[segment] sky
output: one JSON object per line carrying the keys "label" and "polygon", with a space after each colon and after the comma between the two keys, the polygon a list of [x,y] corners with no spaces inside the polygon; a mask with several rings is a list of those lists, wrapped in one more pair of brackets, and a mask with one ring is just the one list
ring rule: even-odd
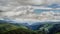
{"label": "sky", "polygon": [[44,22],[47,21],[59,21],[60,19],[60,3],[59,5],[60,1],[60,0],[0,0],[0,11],[1,9],[0,14],[0,18],[3,19],[7,19],[5,18],[18,21],[23,21],[21,22],[26,21],[31,21],[29,22],[33,21],[35,22],[36,21]]}

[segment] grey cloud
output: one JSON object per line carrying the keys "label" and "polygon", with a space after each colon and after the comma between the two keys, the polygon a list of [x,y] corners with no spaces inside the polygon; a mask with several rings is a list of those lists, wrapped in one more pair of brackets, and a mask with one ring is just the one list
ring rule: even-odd
{"label": "grey cloud", "polygon": [[56,3],[59,4],[60,2],[60,0],[0,0],[0,5],[3,6],[10,6],[8,5],[13,6],[25,5],[46,5],[44,4],[48,5]]}
{"label": "grey cloud", "polygon": [[[30,9],[28,6],[23,6],[23,5],[39,5],[39,4],[53,4],[53,3],[56,3],[56,1],[55,0],[50,0],[47,3],[43,3],[43,2],[46,2],[44,0],[0,0],[0,10],[2,10],[2,11],[0,11],[0,17],[9,17],[9,18],[14,18],[14,19],[16,18],[19,19],[22,18],[25,19],[25,18],[27,19],[30,18],[30,19],[41,19],[41,18],[43,19],[42,17],[44,17],[45,18],[44,16],[41,17],[40,15],[42,14],[39,14],[39,15],[35,14],[34,12],[31,12],[29,9]],[[21,5],[23,6],[22,8],[20,8],[21,7]],[[57,4],[59,0],[57,0]],[[27,9],[25,9],[26,7],[28,7]],[[49,19],[49,18],[46,18],[46,19]],[[52,2],[51,2],[52,1]],[[37,3],[38,2],[38,3]],[[25,8],[24,7],[25,7]],[[22,10],[21,9],[22,9]],[[27,9],[28,9],[28,10]],[[29,12],[28,11],[29,11]],[[45,13],[46,14],[46,13]],[[48,16],[49,17],[49,16]],[[52,16],[53,17],[53,16]]]}

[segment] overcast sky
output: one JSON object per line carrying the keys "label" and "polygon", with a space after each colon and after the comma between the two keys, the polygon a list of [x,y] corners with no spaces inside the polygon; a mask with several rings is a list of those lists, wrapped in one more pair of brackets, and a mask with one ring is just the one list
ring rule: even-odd
{"label": "overcast sky", "polygon": [[[46,6],[54,4],[58,4],[60,7],[60,0],[0,0],[0,10],[3,10],[1,11],[0,12],[0,18],[9,18],[17,20],[21,20],[24,21],[22,20],[27,21],[27,20],[34,21],[39,21],[52,20],[57,20],[55,19],[60,20],[60,16],[56,16],[58,17],[53,18],[55,14],[55,12],[53,11],[48,11],[46,12],[42,11],[44,12],[40,11],[43,13],[37,14],[33,11],[30,10],[35,10],[31,7],[37,7],[39,6],[31,6],[34,5],[42,5],[40,6],[38,7],[40,8],[49,8]],[[60,12],[56,12],[58,13]],[[24,7],[24,5],[25,5],[25,6]],[[45,15],[44,16],[44,14],[45,14]],[[60,15],[60,14],[59,14],[59,15]]]}

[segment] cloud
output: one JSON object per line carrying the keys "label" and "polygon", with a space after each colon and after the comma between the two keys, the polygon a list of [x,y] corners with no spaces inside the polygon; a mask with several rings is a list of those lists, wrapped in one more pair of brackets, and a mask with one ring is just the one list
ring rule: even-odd
{"label": "cloud", "polygon": [[10,5],[14,6],[13,5],[15,6],[22,5],[50,5],[55,3],[58,4],[60,3],[60,0],[0,0],[0,5],[5,6]]}
{"label": "cloud", "polygon": [[[0,1],[3,1],[0,3],[0,10],[2,10],[2,11],[0,11],[0,18],[3,18],[4,19],[4,18],[10,18],[10,19],[17,20],[17,21],[49,21],[49,20],[60,20],[59,18],[60,16],[54,16],[55,15],[55,12],[52,11],[43,12],[39,14],[37,14],[33,10],[37,8],[38,9],[37,6],[31,6],[31,5],[41,5],[44,4],[44,5],[46,4],[46,5],[50,5],[55,3],[59,4],[60,2],[59,0],[56,1],[56,0],[47,0],[45,1],[45,0],[6,0],[5,2],[4,0],[0,0]],[[49,10],[50,8],[46,7],[46,6],[39,6],[39,8],[48,8]],[[60,15],[60,14],[57,14],[57,15]],[[48,2],[46,3],[46,2]],[[52,9],[52,8],[51,8]],[[58,17],[58,18],[57,18]]]}
{"label": "cloud", "polygon": [[[14,7],[14,9],[11,9],[10,8],[13,8],[11,7],[9,8],[10,10],[8,11],[4,11],[0,13],[0,18],[8,18],[19,21],[41,21],[42,22],[47,21],[60,20],[60,13],[59,12],[49,11],[44,12],[46,11],[44,11],[39,14],[37,14],[32,10],[35,10],[31,7],[33,6],[20,6],[18,7]],[[34,8],[35,8],[35,7],[34,6]],[[48,9],[49,9],[49,8],[48,7]]]}
{"label": "cloud", "polygon": [[45,5],[46,4],[47,5],[56,4],[54,3],[59,4],[60,2],[60,0],[18,0],[16,1],[22,4],[26,4],[30,5],[28,4],[33,5]]}

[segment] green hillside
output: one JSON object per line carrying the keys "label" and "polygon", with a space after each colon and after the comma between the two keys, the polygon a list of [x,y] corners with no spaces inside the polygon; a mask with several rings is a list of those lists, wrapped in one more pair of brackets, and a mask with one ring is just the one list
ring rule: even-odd
{"label": "green hillside", "polygon": [[4,24],[0,24],[0,34],[41,34],[40,31],[36,30],[38,31],[31,30],[26,27],[22,25],[18,25],[20,26],[11,24],[5,23]]}
{"label": "green hillside", "polygon": [[29,29],[27,27],[23,26],[18,26],[10,24],[6,24],[8,23],[4,24],[0,24],[0,34],[10,31],[15,30],[20,28]]}
{"label": "green hillside", "polygon": [[[25,26],[21,25],[15,25],[17,24],[13,25],[15,24],[6,23],[2,23],[1,25],[0,23],[0,34],[47,34],[45,33],[49,31],[47,30],[53,27],[53,24],[43,24],[45,25],[38,30],[33,30],[29,29]],[[56,34],[60,34],[60,32],[55,32],[57,33],[53,33]]]}

